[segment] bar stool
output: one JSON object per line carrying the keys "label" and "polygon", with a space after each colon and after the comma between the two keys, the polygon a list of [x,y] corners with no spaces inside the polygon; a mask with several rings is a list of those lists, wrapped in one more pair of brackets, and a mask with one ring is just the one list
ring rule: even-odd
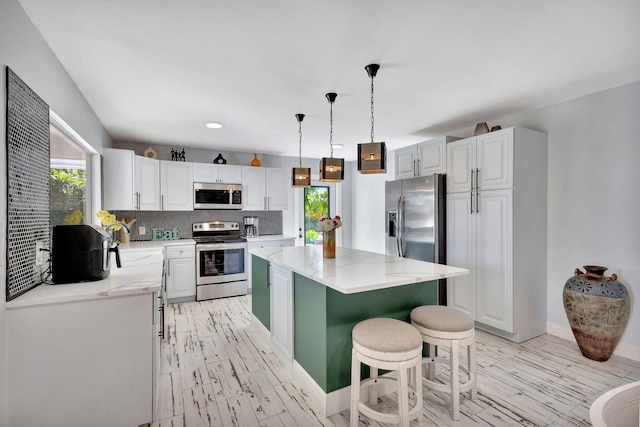
{"label": "bar stool", "polygon": [[[457,309],[444,306],[429,305],[417,307],[410,314],[412,324],[421,333],[423,342],[429,344],[428,357],[423,358],[422,363],[427,365],[427,377],[422,379],[424,385],[428,388],[449,393],[451,397],[451,413],[453,420],[460,420],[460,393],[470,391],[472,401],[477,398],[476,364],[475,357],[475,332],[474,323],[469,315]],[[438,364],[448,364],[450,372],[449,385],[436,381]],[[459,355],[460,347],[467,347],[467,367],[459,365]],[[435,357],[435,346],[440,346],[449,349],[449,358]],[[460,370],[468,376],[466,382],[460,383]]]}
{"label": "bar stool", "polygon": [[[410,420],[417,419],[421,422],[423,410],[421,377],[420,373],[422,358],[422,340],[419,332],[409,324],[395,319],[383,318],[372,318],[359,323],[352,329],[352,361],[350,423],[351,427],[358,427],[359,412],[374,420],[386,423],[396,423],[404,427],[408,427]],[[373,409],[364,402],[360,402],[360,388],[369,386],[369,403],[374,404],[378,401],[377,386],[380,381],[393,381],[397,383],[398,406],[398,414],[383,413]],[[393,370],[397,371],[397,378],[386,377],[378,377],[378,369]],[[360,381],[361,363],[368,365],[371,373],[370,378]],[[412,390],[409,386],[407,370],[413,370],[413,375],[418,379]],[[410,408],[410,397],[414,397],[414,405]]]}

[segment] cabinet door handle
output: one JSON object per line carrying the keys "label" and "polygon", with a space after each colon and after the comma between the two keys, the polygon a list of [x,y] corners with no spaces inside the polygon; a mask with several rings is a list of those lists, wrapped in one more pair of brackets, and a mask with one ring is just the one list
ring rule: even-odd
{"label": "cabinet door handle", "polygon": [[135,208],[136,210],[140,210],[140,193],[138,192],[135,193],[136,203],[135,201],[136,205]]}
{"label": "cabinet door handle", "polygon": [[416,176],[421,176],[421,170],[420,159],[417,159],[417,169]]}
{"label": "cabinet door handle", "polygon": [[479,198],[480,196],[478,191],[476,191],[476,213],[478,214],[480,213],[479,206]]}
{"label": "cabinet door handle", "polygon": [[474,186],[474,169],[471,169],[470,189],[473,193],[475,187]]}
{"label": "cabinet door handle", "polygon": [[271,283],[270,282],[270,263],[267,263],[267,287],[270,287]]}
{"label": "cabinet door handle", "polygon": [[164,195],[161,195],[161,210],[164,210]]}
{"label": "cabinet door handle", "polygon": [[479,187],[479,168],[476,168],[476,190],[477,190],[481,189]]}
{"label": "cabinet door handle", "polygon": [[470,193],[470,214],[472,214],[474,213],[473,204],[473,198],[474,194],[472,190]]}

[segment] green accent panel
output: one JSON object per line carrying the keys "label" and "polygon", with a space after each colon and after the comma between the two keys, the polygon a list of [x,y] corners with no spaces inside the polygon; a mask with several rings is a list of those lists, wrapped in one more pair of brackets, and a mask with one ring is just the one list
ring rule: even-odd
{"label": "green accent panel", "polygon": [[[411,310],[417,306],[437,303],[437,281],[425,282],[354,294],[343,294],[296,273],[294,279],[294,358],[326,393],[348,386],[350,382],[352,338],[351,331],[358,322],[375,317],[387,317],[408,321]],[[368,370],[363,369],[363,377],[368,374]]]}
{"label": "green accent panel", "polygon": [[[409,322],[411,310],[420,305],[437,304],[437,281],[432,281],[354,294],[345,295],[327,287],[327,389],[323,388],[327,393],[350,385],[352,337],[351,332],[354,326],[360,321],[375,317],[387,317]],[[369,374],[363,371],[363,377]]]}
{"label": "green accent panel", "polygon": [[268,283],[268,275],[269,265],[268,261],[253,255],[252,256],[252,312],[269,331],[270,329],[270,291]]}
{"label": "green accent panel", "polygon": [[327,321],[326,316],[326,287],[312,280],[298,274],[294,274],[294,358],[316,382],[322,389],[326,390],[327,355],[326,350]]}

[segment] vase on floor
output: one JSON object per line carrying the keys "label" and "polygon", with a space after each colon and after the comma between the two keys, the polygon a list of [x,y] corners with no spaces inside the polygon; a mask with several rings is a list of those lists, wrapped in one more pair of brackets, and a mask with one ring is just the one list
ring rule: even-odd
{"label": "vase on floor", "polygon": [[335,258],[335,229],[328,231],[324,232],[323,237],[323,254],[324,258]]}
{"label": "vase on floor", "polygon": [[567,281],[563,290],[563,303],[569,323],[578,345],[583,355],[588,358],[598,361],[605,361],[609,359],[620,339],[628,321],[630,310],[630,296],[624,285],[617,280],[617,275],[605,276],[606,267],[598,266],[584,266],[586,272],[576,269],[573,276]]}

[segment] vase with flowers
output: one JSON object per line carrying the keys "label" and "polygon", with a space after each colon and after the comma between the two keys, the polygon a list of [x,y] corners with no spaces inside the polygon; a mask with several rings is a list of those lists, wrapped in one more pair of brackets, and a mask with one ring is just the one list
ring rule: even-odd
{"label": "vase with flowers", "polygon": [[323,233],[323,256],[326,258],[335,258],[335,230],[342,226],[341,217],[336,215],[334,218],[327,217],[323,217],[318,221],[316,231]]}

